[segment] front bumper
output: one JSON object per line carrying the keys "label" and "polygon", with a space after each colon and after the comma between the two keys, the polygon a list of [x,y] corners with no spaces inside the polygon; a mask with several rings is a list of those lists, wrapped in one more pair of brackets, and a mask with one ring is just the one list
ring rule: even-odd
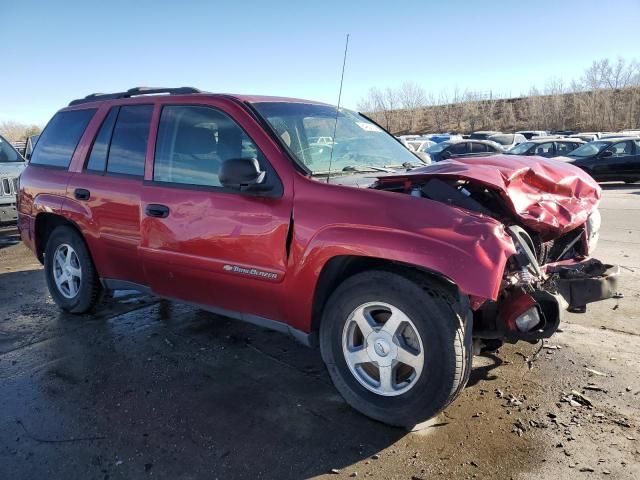
{"label": "front bumper", "polygon": [[17,221],[18,215],[16,205],[16,203],[10,203],[6,204],[0,204],[0,225],[15,224]]}
{"label": "front bumper", "polygon": [[556,286],[557,292],[567,303],[569,311],[583,311],[587,304],[606,299],[619,295],[618,286],[620,274],[620,266],[605,264],[595,259],[590,259],[585,261],[572,264],[560,264],[550,267],[547,272],[550,276],[552,284]]}
{"label": "front bumper", "polygon": [[[555,333],[562,319],[564,310],[581,313],[586,312],[586,304],[614,297],[619,295],[618,286],[621,269],[617,266],[604,264],[594,258],[581,261],[570,260],[543,266],[545,283],[525,288],[517,287],[506,291],[497,301],[488,301],[474,313],[474,337],[484,339],[498,339],[503,341],[514,342],[522,340],[532,342],[549,337]],[[526,313],[534,307],[541,321],[536,326],[523,332],[518,326],[518,318]]]}

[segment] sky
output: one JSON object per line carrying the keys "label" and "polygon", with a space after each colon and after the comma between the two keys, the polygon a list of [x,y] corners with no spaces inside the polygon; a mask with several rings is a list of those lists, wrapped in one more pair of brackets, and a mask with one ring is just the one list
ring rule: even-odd
{"label": "sky", "polygon": [[350,38],[341,105],[355,109],[371,87],[397,87],[409,80],[436,94],[456,87],[504,96],[518,96],[534,85],[542,87],[552,78],[577,79],[594,60],[604,58],[640,59],[640,0],[552,0],[522,1],[482,0],[415,1],[341,0],[301,1],[91,0],[0,0],[0,119],[41,125],[70,101],[90,93],[122,91],[135,86],[193,86],[206,91],[290,96],[337,103],[346,33]]}

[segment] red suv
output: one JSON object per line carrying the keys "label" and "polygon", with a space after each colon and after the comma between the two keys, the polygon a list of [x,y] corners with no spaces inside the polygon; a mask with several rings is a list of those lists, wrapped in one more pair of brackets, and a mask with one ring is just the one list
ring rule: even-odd
{"label": "red suv", "polygon": [[600,189],[587,174],[569,164],[541,158],[498,155],[446,161],[427,166],[366,116],[317,102],[285,98],[211,94],[188,88],[164,89],[135,88],[123,93],[90,95],[59,111],[47,125],[20,180],[19,227],[24,241],[43,263],[52,298],[67,312],[84,313],[96,306],[104,290],[137,289],[284,332],[307,344],[318,342],[334,385],[356,410],[390,425],[410,426],[432,417],[453,401],[468,379],[473,350],[494,349],[505,341],[536,341],[554,334],[564,308],[583,312],[587,303],[612,296],[616,291],[617,268],[588,258],[598,239]]}

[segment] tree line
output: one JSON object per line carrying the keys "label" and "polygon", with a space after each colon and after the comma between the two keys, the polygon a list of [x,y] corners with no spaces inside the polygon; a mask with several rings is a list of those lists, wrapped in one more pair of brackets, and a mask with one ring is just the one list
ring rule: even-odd
{"label": "tree line", "polygon": [[567,83],[561,78],[550,79],[542,90],[532,86],[527,95],[515,98],[502,98],[489,94],[456,88],[435,94],[427,91],[416,82],[406,82],[398,88],[371,88],[358,105],[358,109],[394,134],[441,132],[470,132],[478,130],[497,130],[501,131],[536,130],[614,131],[640,128],[640,64],[634,60],[630,61],[620,58],[615,61],[604,59],[594,61],[579,78]]}
{"label": "tree line", "polygon": [[33,124],[29,125],[14,121],[7,120],[0,122],[0,134],[9,142],[14,142],[25,141],[27,137],[41,133],[41,127]]}

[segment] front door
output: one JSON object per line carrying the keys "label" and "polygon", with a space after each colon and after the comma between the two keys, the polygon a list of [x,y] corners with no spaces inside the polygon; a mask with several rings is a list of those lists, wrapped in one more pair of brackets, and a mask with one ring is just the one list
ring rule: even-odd
{"label": "front door", "polygon": [[[283,192],[282,183],[263,153],[258,139],[250,138],[238,121],[224,110],[224,104],[216,106],[164,104],[159,119],[152,174],[143,188],[142,205],[142,244],[140,250],[149,284],[154,292],[162,296],[270,319],[281,319],[284,306],[277,300],[278,286],[286,274],[288,229],[290,225],[292,202]],[[255,158],[266,173],[265,182],[274,187],[270,191],[253,193],[231,190],[222,186],[217,173],[226,159]]]}
{"label": "front door", "polygon": [[613,180],[624,180],[631,172],[634,159],[634,143],[632,139],[615,143],[605,149],[605,152],[611,152],[610,156],[604,157],[600,156],[596,161],[593,170],[595,178],[600,181]]}

